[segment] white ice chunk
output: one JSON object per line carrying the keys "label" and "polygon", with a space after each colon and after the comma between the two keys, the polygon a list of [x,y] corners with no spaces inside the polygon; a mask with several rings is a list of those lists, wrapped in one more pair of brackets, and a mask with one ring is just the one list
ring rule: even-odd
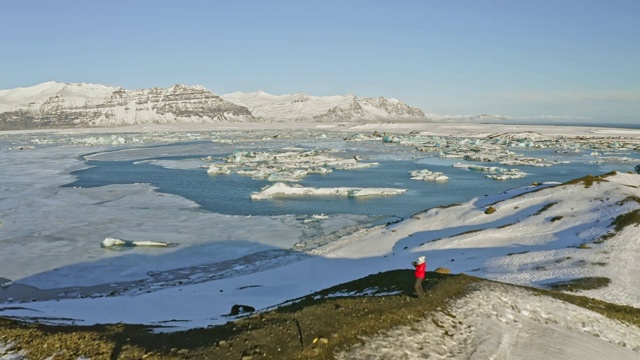
{"label": "white ice chunk", "polygon": [[166,242],[150,241],[134,241],[131,243],[135,246],[155,246],[166,247],[171,245],[171,244]]}
{"label": "white ice chunk", "polygon": [[348,187],[326,188],[320,188],[306,187],[296,184],[291,185],[279,182],[269,186],[263,187],[260,192],[252,192],[251,199],[256,200],[267,199],[278,196],[340,196],[351,197],[374,196],[381,196],[402,194],[408,189],[388,188],[362,188]]}
{"label": "white ice chunk", "polygon": [[105,247],[126,246],[154,246],[167,247],[173,244],[166,242],[150,241],[146,240],[138,241],[128,241],[110,237],[106,237],[101,244]]}
{"label": "white ice chunk", "polygon": [[517,169],[515,169],[511,170],[505,171],[499,174],[490,174],[486,177],[496,180],[505,180],[512,179],[521,178],[527,175],[526,173],[521,171]]}
{"label": "white ice chunk", "polygon": [[123,240],[115,238],[108,237],[103,240],[102,245],[105,247],[121,246],[126,244],[127,243]]}
{"label": "white ice chunk", "polygon": [[445,181],[449,179],[448,177],[441,172],[434,172],[427,169],[423,169],[421,170],[415,170],[409,172],[412,180],[436,181]]}
{"label": "white ice chunk", "polygon": [[[209,165],[207,172],[211,175],[236,173],[245,176],[249,176],[255,179],[265,179],[272,182],[295,182],[300,181],[307,175],[312,173],[319,174],[329,174],[335,169],[346,170],[366,168],[379,165],[375,162],[369,163],[360,162],[361,156],[350,158],[342,158],[330,155],[339,151],[331,149],[320,149],[308,150],[296,148],[285,148],[278,151],[243,151],[239,150],[224,159],[226,165],[216,164]],[[213,160],[209,156],[206,160]]]}
{"label": "white ice chunk", "polygon": [[220,174],[227,175],[231,173],[231,171],[228,166],[219,165],[215,165],[213,164],[211,165],[210,165],[207,171],[207,174],[211,175],[215,175]]}

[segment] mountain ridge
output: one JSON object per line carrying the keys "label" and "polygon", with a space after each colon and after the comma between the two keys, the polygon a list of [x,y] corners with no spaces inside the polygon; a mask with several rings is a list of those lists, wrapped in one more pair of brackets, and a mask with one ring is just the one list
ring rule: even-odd
{"label": "mountain ridge", "polygon": [[0,91],[0,130],[12,130],[63,127],[113,127],[142,124],[162,124],[191,123],[308,121],[319,122],[389,120],[427,120],[422,110],[412,107],[397,99],[360,97],[353,95],[312,96],[300,91],[291,95],[274,95],[261,91],[250,93],[236,92],[220,96],[200,85],[175,84],[166,88],[151,87],[147,89],[129,90],[119,87],[88,83],[64,83],[49,81],[29,87],[23,87]]}
{"label": "mountain ridge", "polygon": [[201,86],[190,86],[178,84],[165,88],[154,87],[140,90],[127,90],[121,87],[112,87],[100,84],[47,82],[30,87],[0,91],[0,129],[26,129],[56,127],[113,127],[138,124],[160,124],[196,122],[201,123],[228,122],[246,122],[255,120],[248,109],[222,99],[216,94]]}
{"label": "mountain ridge", "polygon": [[342,95],[316,96],[309,95],[303,92],[297,92],[293,94],[275,95],[260,91],[246,93],[242,92],[235,92],[223,95],[221,97],[237,104],[245,106],[251,110],[254,116],[270,121],[295,121],[304,120],[316,122],[332,122],[378,120],[427,120],[422,110],[412,107],[397,99],[380,97],[360,97],[353,94]]}

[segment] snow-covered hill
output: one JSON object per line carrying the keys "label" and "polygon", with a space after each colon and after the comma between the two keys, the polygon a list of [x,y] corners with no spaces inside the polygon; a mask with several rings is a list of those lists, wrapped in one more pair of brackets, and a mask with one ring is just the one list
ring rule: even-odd
{"label": "snow-covered hill", "polygon": [[139,90],[128,90],[96,84],[47,82],[35,86],[0,91],[0,129],[27,129],[53,127],[107,127],[138,124],[157,123],[165,124],[178,123],[243,122],[254,120],[249,109],[224,100],[212,92],[201,86],[174,85],[167,88],[154,88]]}
{"label": "snow-covered hill", "polygon": [[360,97],[353,95],[313,96],[300,92],[290,95],[274,95],[261,91],[249,93],[238,92],[222,95],[223,98],[229,101],[249,108],[254,116],[269,121],[298,121],[335,122],[369,120],[405,120],[426,119],[424,114],[420,109],[412,107],[397,99],[380,97],[376,98],[368,97]]}

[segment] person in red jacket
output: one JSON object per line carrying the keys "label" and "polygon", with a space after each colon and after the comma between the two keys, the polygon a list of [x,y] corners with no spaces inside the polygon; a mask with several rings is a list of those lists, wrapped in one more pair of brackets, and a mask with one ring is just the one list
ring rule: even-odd
{"label": "person in red jacket", "polygon": [[417,261],[413,261],[412,264],[415,268],[415,282],[414,287],[415,295],[419,298],[424,297],[423,283],[426,273],[426,260],[425,256],[420,256]]}

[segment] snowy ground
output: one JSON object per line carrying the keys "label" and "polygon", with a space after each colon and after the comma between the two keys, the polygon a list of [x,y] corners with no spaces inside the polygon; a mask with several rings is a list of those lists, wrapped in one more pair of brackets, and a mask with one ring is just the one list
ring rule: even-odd
{"label": "snowy ground", "polygon": [[450,305],[447,313],[439,312],[409,326],[400,326],[370,339],[365,339],[364,345],[355,347],[350,351],[338,354],[337,359],[467,359],[471,360],[496,359],[549,359],[560,360],[583,359],[637,359],[640,353],[640,332],[637,328],[620,323],[570,304],[557,300],[535,295],[523,289],[508,288],[499,284],[485,284],[474,293]]}
{"label": "snowy ground", "polygon": [[[59,188],[73,179],[68,173],[83,165],[76,157],[89,152],[87,147],[69,147],[52,147],[45,151],[3,149],[0,156],[3,171],[0,175],[0,233],[2,246],[0,276],[6,278],[0,291],[0,315],[11,317],[34,317],[46,322],[84,324],[126,322],[162,327],[159,331],[173,331],[225,323],[233,318],[226,315],[234,304],[246,304],[261,310],[340,283],[381,271],[408,267],[419,254],[426,254],[429,270],[441,266],[462,273],[515,284],[540,287],[554,282],[590,276],[609,277],[612,283],[607,288],[585,291],[581,294],[619,304],[640,307],[639,244],[640,229],[636,224],[621,229],[605,241],[598,241],[613,230],[613,218],[640,210],[640,175],[619,173],[600,182],[565,185],[545,184],[477,198],[451,207],[430,209],[393,225],[364,229],[319,248],[272,263],[268,257],[251,259],[242,242],[250,240],[252,248],[263,241],[265,252],[292,247],[301,231],[280,218],[225,216],[198,211],[196,205],[180,197],[156,193],[147,184],[115,185],[97,189]],[[526,292],[506,292],[499,286],[481,290],[453,305],[457,321],[435,314],[436,320],[455,334],[448,338],[430,319],[409,329],[397,329],[343,358],[366,358],[367,354],[389,353],[388,358],[419,357],[421,353],[444,358],[476,359],[601,358],[631,359],[640,356],[640,330],[554,300],[531,296]],[[488,124],[371,124],[350,128],[354,133],[422,131],[443,136],[460,135],[482,138],[493,134]],[[574,135],[586,137],[640,139],[640,130],[501,125],[501,131],[517,133],[529,131],[546,136]],[[99,247],[106,235],[128,239],[180,242],[181,246],[161,250],[150,246],[124,256],[116,251],[110,253]],[[221,258],[202,260],[202,266],[172,271],[179,263],[193,262],[197,252],[181,252],[181,248],[218,246]],[[109,297],[109,287],[121,289],[122,284],[110,283],[112,278],[149,279],[163,275],[162,281],[152,280],[154,288],[144,288],[143,281],[132,284],[140,290]],[[207,268],[206,264],[248,255],[246,264],[221,277],[221,268]],[[29,238],[45,236],[50,240],[46,246],[29,248]],[[61,132],[95,134],[95,128]],[[385,339],[396,346],[406,339],[408,345],[389,349]],[[95,239],[85,233],[88,225],[96,229]],[[336,124],[323,127],[345,131],[345,127]],[[164,263],[159,273],[148,272]],[[211,233],[220,241],[212,245]],[[275,248],[272,239],[283,239]],[[276,129],[283,124],[265,124]],[[487,215],[489,205],[497,210]],[[22,152],[17,162],[16,151]]]}

